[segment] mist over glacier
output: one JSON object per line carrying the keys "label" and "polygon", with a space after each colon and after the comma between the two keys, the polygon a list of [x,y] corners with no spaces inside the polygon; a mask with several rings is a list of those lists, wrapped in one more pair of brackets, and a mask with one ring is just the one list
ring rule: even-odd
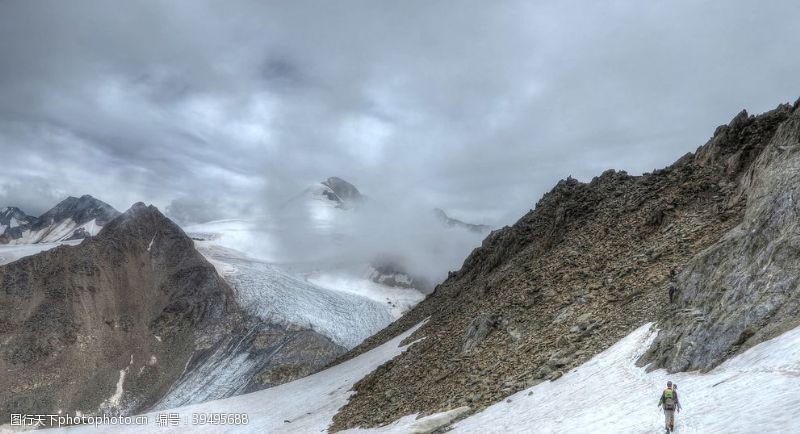
{"label": "mist over glacier", "polygon": [[396,271],[420,278],[428,283],[428,289],[445,278],[450,271],[459,269],[465,257],[482,242],[487,233],[446,226],[433,211],[434,205],[414,198],[367,194],[367,199],[350,208],[339,208],[326,201],[311,197],[304,192],[295,196],[278,196],[267,199],[259,212],[249,216],[184,226],[188,233],[217,237],[220,244],[265,261],[308,269],[336,270],[364,277],[365,265],[393,267]]}

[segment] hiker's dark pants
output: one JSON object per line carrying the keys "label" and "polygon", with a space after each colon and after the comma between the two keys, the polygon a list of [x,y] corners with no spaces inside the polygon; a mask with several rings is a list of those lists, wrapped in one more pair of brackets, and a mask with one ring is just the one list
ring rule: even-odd
{"label": "hiker's dark pants", "polygon": [[670,428],[674,427],[674,416],[675,410],[673,409],[666,409],[665,407],[664,411],[665,417],[665,426],[666,428]]}

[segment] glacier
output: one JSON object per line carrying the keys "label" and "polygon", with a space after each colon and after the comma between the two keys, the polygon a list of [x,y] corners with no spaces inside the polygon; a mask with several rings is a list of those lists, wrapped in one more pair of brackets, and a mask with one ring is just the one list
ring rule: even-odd
{"label": "glacier", "polygon": [[424,298],[424,294],[413,288],[395,288],[370,281],[366,272],[358,272],[342,264],[280,263],[271,244],[275,229],[263,221],[230,219],[189,226],[184,230],[195,240],[195,247],[214,265],[218,272],[233,288],[240,304],[251,312],[270,322],[307,328],[329,337],[334,342],[346,348],[351,349],[392,322]]}

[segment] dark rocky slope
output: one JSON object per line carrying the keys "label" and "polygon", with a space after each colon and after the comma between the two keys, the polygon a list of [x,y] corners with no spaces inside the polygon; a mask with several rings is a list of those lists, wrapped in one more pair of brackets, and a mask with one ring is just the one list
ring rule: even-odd
{"label": "dark rocky slope", "polygon": [[[668,318],[677,310],[667,302],[670,275],[675,269],[682,283],[681,306],[690,306],[700,291],[711,305],[718,289],[699,291],[688,288],[700,277],[692,271],[697,259],[726,243],[756,201],[753,195],[762,195],[756,168],[766,163],[766,152],[778,152],[782,146],[795,146],[799,113],[797,102],[756,117],[741,113],[728,125],[719,128],[712,139],[694,154],[687,154],[670,167],[640,176],[630,176],[623,172],[607,171],[587,184],[571,179],[562,181],[513,226],[494,231],[432,295],[399,320],[344,357],[348,358],[378,345],[424,319],[431,319],[408,340],[424,339],[359,382],[353,399],[336,415],[332,429],[383,424],[413,412],[430,413],[469,404],[474,411],[539,381],[557,379],[563,372],[583,363],[645,322]],[[778,307],[787,297],[747,295],[729,290],[730,298],[748,299],[750,304],[765,299],[776,305],[764,314],[748,313],[758,328],[796,310],[796,304]],[[676,361],[655,350],[651,357],[678,370],[705,364],[699,350],[680,353]],[[777,269],[783,267],[793,251],[794,238],[773,233],[769,237],[786,240],[771,262]],[[668,326],[671,331],[660,339],[662,349],[679,344],[686,322]],[[788,322],[762,334],[745,332],[744,344],[750,345],[788,326]],[[790,293],[792,268],[786,267],[780,275],[786,277],[776,288]],[[768,244],[763,237],[751,237],[751,253]],[[715,353],[717,358],[725,357],[733,348],[729,346]],[[778,226],[777,206],[767,213]],[[727,251],[723,256],[734,262],[735,252]],[[731,304],[732,311],[750,305]],[[790,164],[782,172],[797,168]],[[784,204],[793,203],[782,195]],[[707,337],[721,334],[712,330]]]}
{"label": "dark rocky slope", "polygon": [[[237,373],[238,389],[222,391],[229,394],[276,384],[324,365],[343,350],[316,333],[266,324],[248,314],[236,303],[233,291],[198,252],[183,231],[154,208],[139,204],[106,225],[98,235],[75,246],[62,246],[0,267],[0,408],[0,423],[7,422],[10,413],[46,414],[59,413],[133,413],[150,408],[194,373],[194,369],[216,362],[248,360],[246,368]],[[328,355],[306,360],[307,347],[324,349]],[[272,373],[281,367],[286,373]],[[213,379],[213,371],[205,379]]]}

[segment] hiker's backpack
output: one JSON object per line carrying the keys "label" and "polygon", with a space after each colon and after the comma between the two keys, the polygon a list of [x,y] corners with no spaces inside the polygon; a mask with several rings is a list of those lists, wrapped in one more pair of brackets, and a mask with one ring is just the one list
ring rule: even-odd
{"label": "hiker's backpack", "polygon": [[669,388],[664,390],[663,395],[664,400],[663,401],[663,405],[665,410],[674,410],[676,403],[676,393],[673,389]]}

